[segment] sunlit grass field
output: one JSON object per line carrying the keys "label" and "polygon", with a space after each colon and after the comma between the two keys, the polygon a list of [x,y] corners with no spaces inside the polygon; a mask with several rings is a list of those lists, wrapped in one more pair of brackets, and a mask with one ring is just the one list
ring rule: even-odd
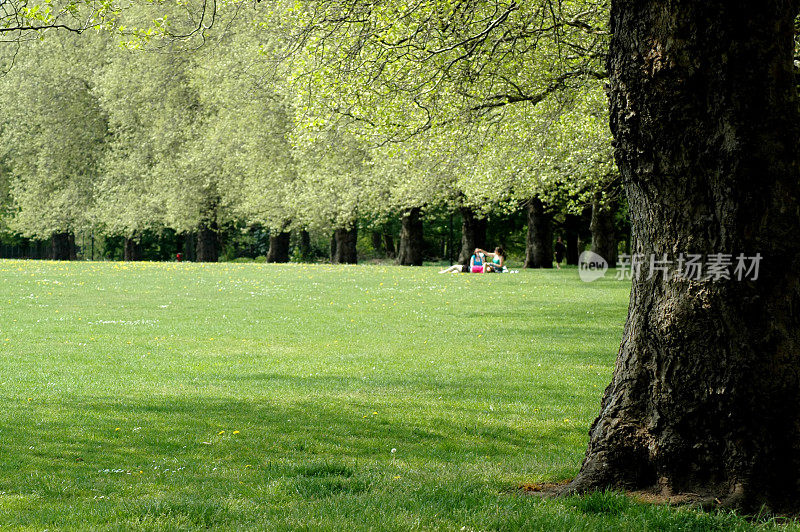
{"label": "sunlit grass field", "polygon": [[0,527],[31,529],[258,529],[629,530],[696,530],[772,527],[774,523],[749,523],[735,516],[640,505],[616,494],[544,501],[516,489],[523,483],[567,480],[578,470],[603,389],[609,381],[627,307],[629,284],[609,278],[585,285],[574,271],[527,271],[514,275],[437,275],[436,269],[372,266],[152,263],[75,263],[0,261]]}

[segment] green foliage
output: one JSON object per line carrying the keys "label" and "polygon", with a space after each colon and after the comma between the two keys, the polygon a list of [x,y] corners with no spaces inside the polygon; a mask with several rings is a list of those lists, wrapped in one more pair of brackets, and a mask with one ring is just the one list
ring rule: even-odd
{"label": "green foliage", "polygon": [[604,188],[614,170],[602,82],[607,41],[607,2],[448,2],[414,4],[357,2],[288,2],[279,21],[268,19],[264,26],[279,26],[293,37],[271,52],[293,55],[286,77],[293,82],[301,126],[315,138],[320,125],[345,127],[374,149],[372,171],[379,176],[383,186],[371,186],[365,209],[377,216],[397,215],[410,207],[468,206],[484,212],[511,211],[536,194],[548,202],[574,209],[596,190]]}
{"label": "green foliage", "polygon": [[299,96],[313,115],[326,115],[328,111],[338,112],[379,130],[384,137],[397,141],[436,125],[442,125],[509,103],[542,101],[547,95],[582,87],[587,78],[602,77],[604,55],[607,44],[607,4],[603,2],[559,2],[537,1],[521,3],[498,0],[487,2],[436,1],[410,4],[398,2],[286,2],[286,8],[266,24],[279,25],[294,38],[288,39],[283,50],[294,54],[293,72],[303,84],[298,84]]}
{"label": "green foliage", "polygon": [[[0,79],[0,129],[4,143],[0,159],[5,162],[9,189],[13,200],[12,217],[8,222],[10,228],[26,236],[47,238],[53,233],[84,230],[92,226],[93,222],[90,211],[94,200],[95,186],[105,147],[104,141],[107,129],[106,116],[92,90],[91,73],[99,61],[84,61],[80,59],[101,51],[104,43],[95,39],[78,39],[72,35],[61,41],[34,41],[18,55],[16,67]],[[77,65],[69,65],[70,60],[76,60]]]}
{"label": "green foliage", "polygon": [[238,1],[223,1],[207,16],[199,3],[136,2],[124,8],[107,4],[108,17],[97,19],[114,32],[48,33],[44,41],[21,42],[2,50],[5,63],[17,62],[10,75],[0,81],[0,134],[4,143],[0,153],[0,229],[42,238],[57,232],[89,231],[138,239],[147,231],[172,230],[189,235],[200,227],[258,226],[277,231],[304,229],[324,232],[356,225],[384,225],[411,208],[422,208],[428,223],[437,224],[438,213],[467,206],[485,215],[507,216],[535,195],[557,208],[579,210],[596,191],[609,189],[614,172],[602,84],[608,6],[603,2],[497,2],[480,3],[440,1],[409,6],[400,3],[274,2],[251,9]]}
{"label": "green foliage", "polygon": [[[17,43],[38,38],[42,39],[47,34],[55,31],[81,33],[91,28],[103,28],[110,29],[115,26],[114,22],[120,11],[120,7],[111,0],[43,0],[39,1],[19,0],[5,0],[0,11],[0,34],[3,38],[0,43]],[[6,68],[11,63],[5,63]]]}

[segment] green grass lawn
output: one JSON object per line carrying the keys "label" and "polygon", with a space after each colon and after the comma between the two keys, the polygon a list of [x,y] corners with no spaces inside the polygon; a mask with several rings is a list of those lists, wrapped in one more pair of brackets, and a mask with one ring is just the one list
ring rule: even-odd
{"label": "green grass lawn", "polygon": [[602,389],[609,382],[627,308],[629,284],[611,279],[582,284],[575,271],[524,271],[517,275],[438,275],[435,268],[306,265],[0,262],[0,527],[32,529],[229,529],[660,530],[725,530],[775,526],[772,522],[749,523],[735,516],[637,504],[618,494],[545,501],[518,492],[521,483],[565,480],[576,474],[585,450],[588,426],[598,412]]}

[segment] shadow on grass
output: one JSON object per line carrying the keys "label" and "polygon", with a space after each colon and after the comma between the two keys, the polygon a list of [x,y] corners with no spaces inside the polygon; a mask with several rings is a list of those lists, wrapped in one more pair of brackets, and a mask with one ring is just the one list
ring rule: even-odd
{"label": "shadow on grass", "polygon": [[[403,411],[372,413],[363,405],[337,399],[322,401],[285,401],[279,404],[257,399],[126,398],[123,402],[109,397],[79,400],[60,400],[56,403],[32,403],[13,406],[4,413],[2,443],[7,459],[0,463],[0,471],[13,472],[67,474],[71,471],[87,475],[106,469],[140,470],[188,460],[198,464],[216,461],[256,465],[272,460],[292,461],[323,456],[350,460],[362,458],[379,460],[431,461],[453,464],[471,460],[476,455],[490,456],[524,452],[534,446],[538,449],[570,445],[567,437],[586,429],[560,425],[539,427],[533,441],[530,432],[515,428],[480,413],[465,410],[463,419],[449,411],[420,413]],[[2,475],[0,486],[9,487],[8,476]],[[402,448],[402,454],[390,455],[391,448]],[[334,462],[328,466],[334,472],[341,464]]]}
{"label": "shadow on grass", "polygon": [[504,454],[517,455],[546,447],[541,460],[558,461],[557,447],[578,458],[581,450],[569,441],[575,430],[557,426],[542,429],[535,438],[515,428],[478,422],[427,418],[414,423],[405,418],[370,413],[365,419],[361,408],[344,403],[303,401],[278,404],[252,399],[152,397],[120,400],[107,397],[17,406],[3,412],[2,446],[5,458],[0,467],[0,515],[9,526],[105,523],[140,529],[241,527],[308,527],[369,528],[458,527],[471,523],[474,529],[648,529],[671,529],[678,525],[694,529],[743,529],[739,519],[641,506],[611,492],[545,503],[522,496],[505,496],[491,473],[475,467],[485,458],[488,465]]}

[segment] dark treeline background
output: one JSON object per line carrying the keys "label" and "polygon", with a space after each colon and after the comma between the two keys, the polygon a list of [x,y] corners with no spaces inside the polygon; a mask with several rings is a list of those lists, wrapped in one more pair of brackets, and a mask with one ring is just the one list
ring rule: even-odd
{"label": "dark treeline background", "polygon": [[[13,259],[110,260],[175,261],[179,252],[184,261],[197,261],[198,233],[180,233],[170,229],[158,231],[144,231],[137,240],[111,235],[100,235],[90,232],[71,235],[65,248],[59,244],[57,236],[47,239],[28,238],[8,232],[0,234],[0,258]],[[460,212],[442,212],[428,214],[422,220],[422,261],[432,263],[457,263],[463,246],[463,218]],[[267,262],[270,255],[270,230],[259,226],[243,227],[232,224],[221,229],[216,235],[218,256],[200,257],[203,261],[248,261]],[[527,210],[521,209],[511,213],[486,216],[484,235],[474,242],[475,246],[490,250],[499,245],[506,250],[512,263],[525,264],[527,249]],[[581,250],[593,249],[592,208],[587,206],[581,214],[551,213],[546,230],[551,235],[550,250],[554,249],[556,238],[561,237],[568,250],[564,263],[575,265]],[[357,258],[361,261],[397,261],[401,238],[401,224],[399,220],[376,226],[364,223],[357,228]],[[335,243],[331,234],[320,231],[290,231],[286,261],[297,262],[326,262],[332,260]],[[602,228],[602,238],[612,240],[617,252],[630,252],[629,225],[624,213],[616,212],[609,227]],[[274,257],[268,262],[285,262]]]}

